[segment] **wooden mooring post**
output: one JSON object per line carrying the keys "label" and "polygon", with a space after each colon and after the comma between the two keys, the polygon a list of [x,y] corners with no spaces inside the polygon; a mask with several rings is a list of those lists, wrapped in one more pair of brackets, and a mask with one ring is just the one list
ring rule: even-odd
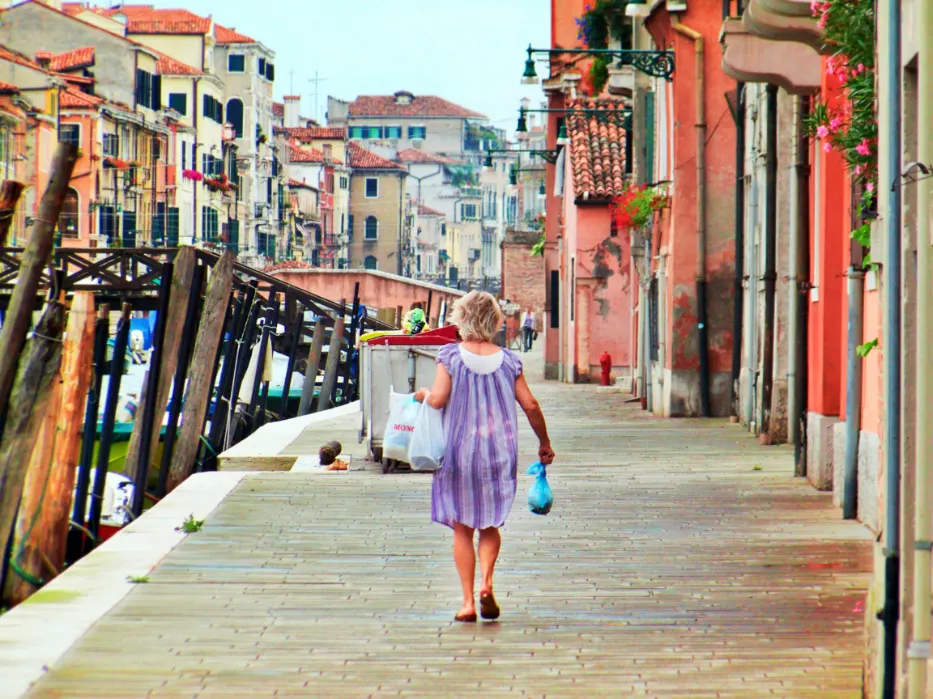
{"label": "wooden mooring post", "polygon": [[320,316],[316,322],[313,334],[306,367],[298,414],[300,416],[310,414],[314,396],[314,392],[321,359],[326,332],[325,320]]}
{"label": "wooden mooring post", "polygon": [[87,516],[87,501],[90,483],[94,448],[96,441],[97,423],[104,370],[106,363],[106,352],[109,333],[109,306],[105,303],[99,308],[94,329],[94,341],[92,371],[93,375],[87,397],[79,463],[72,509],[72,519],[73,525],[69,531],[66,552],[67,563],[72,563],[82,556],[87,547],[85,528]]}
{"label": "wooden mooring post", "polygon": [[289,402],[289,394],[299,350],[304,334],[304,315],[305,309],[302,304],[297,302],[297,318],[291,337],[290,348],[283,388],[283,393],[278,408],[280,419],[288,419],[287,411]]}
{"label": "wooden mooring post", "polygon": [[[9,397],[9,404],[15,407],[10,413],[0,445],[0,550],[5,551],[10,538],[24,487],[30,457],[52,396],[52,387],[59,372],[62,350],[61,339],[65,315],[64,305],[52,300],[47,305],[33,335],[25,344]],[[7,576],[5,569],[6,559],[0,562],[0,590],[4,589]]]}
{"label": "wooden mooring post", "polygon": [[[321,412],[330,408],[334,402],[334,397],[337,386],[337,380],[340,357],[344,339],[344,316],[342,312],[338,313],[330,339],[324,377],[318,399],[316,412]],[[346,300],[341,298],[340,309],[345,308]]]}
{"label": "wooden mooring post", "polygon": [[90,369],[94,342],[94,298],[91,292],[79,292],[74,297],[68,316],[60,370],[51,390],[51,398],[32,453],[17,517],[12,546],[11,566],[14,574],[8,576],[4,598],[11,606],[22,602],[44,582],[56,576],[63,568],[71,502],[78,456],[84,403],[91,377]]}
{"label": "wooden mooring post", "polygon": [[228,249],[212,269],[208,285],[202,315],[191,363],[188,386],[184,403],[182,426],[173,457],[168,484],[169,492],[186,479],[192,472],[202,436],[204,424],[213,387],[211,381],[214,375],[213,366],[222,337],[233,281],[234,255]]}
{"label": "wooden mooring post", "polygon": [[18,275],[0,333],[0,428],[4,424],[13,383],[17,373],[17,366],[31,320],[42,275],[48,263],[54,244],[54,233],[77,156],[77,146],[60,142],[53,157],[49,182],[43,194],[29,240],[22,255]]}

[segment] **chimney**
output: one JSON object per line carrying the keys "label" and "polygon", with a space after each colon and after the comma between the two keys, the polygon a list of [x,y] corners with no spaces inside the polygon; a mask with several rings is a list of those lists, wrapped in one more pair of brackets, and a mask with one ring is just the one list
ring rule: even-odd
{"label": "chimney", "polygon": [[284,126],[287,128],[294,128],[300,126],[300,116],[299,118],[301,96],[299,95],[284,96],[285,113],[284,114]]}
{"label": "chimney", "polygon": [[42,69],[46,70],[50,70],[50,65],[52,54],[49,52],[42,51],[44,52],[36,52],[34,56],[35,61]]}
{"label": "chimney", "polygon": [[325,161],[332,161],[332,144],[322,144],[322,150],[324,157]]}

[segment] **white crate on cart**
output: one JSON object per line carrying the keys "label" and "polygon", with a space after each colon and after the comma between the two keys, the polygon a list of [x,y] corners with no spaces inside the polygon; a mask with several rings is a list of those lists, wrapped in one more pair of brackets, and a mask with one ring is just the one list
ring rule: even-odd
{"label": "white crate on cart", "polygon": [[[388,419],[390,392],[410,393],[423,386],[430,387],[434,381],[436,370],[436,356],[439,349],[452,341],[452,331],[443,334],[427,333],[416,337],[393,335],[385,335],[361,343],[360,354],[360,394],[362,418],[360,441],[366,441],[368,457],[373,461],[382,462],[382,445]],[[396,344],[403,342],[414,344]]]}

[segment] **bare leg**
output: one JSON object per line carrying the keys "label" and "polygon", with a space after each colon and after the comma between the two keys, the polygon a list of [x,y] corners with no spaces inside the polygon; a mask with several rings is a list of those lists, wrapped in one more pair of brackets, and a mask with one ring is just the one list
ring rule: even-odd
{"label": "bare leg", "polygon": [[473,540],[474,529],[458,523],[454,523],[454,559],[461,581],[463,593],[463,605],[459,613],[460,617],[475,612],[474,592],[475,572],[475,554]]}
{"label": "bare leg", "polygon": [[498,529],[493,527],[480,530],[478,549],[481,569],[482,580],[481,585],[481,594],[491,593],[493,587],[493,576],[495,564],[499,554],[501,542],[500,534]]}

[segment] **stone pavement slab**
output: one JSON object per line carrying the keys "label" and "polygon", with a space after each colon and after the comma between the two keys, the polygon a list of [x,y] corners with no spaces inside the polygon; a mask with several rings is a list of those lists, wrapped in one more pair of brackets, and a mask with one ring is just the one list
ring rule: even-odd
{"label": "stone pavement slab", "polygon": [[[535,385],[552,429],[558,460],[548,472],[556,502],[548,517],[532,516],[523,502],[532,478],[520,475],[519,496],[505,529],[496,585],[504,616],[497,622],[465,625],[452,622],[459,596],[449,530],[430,522],[430,475],[249,473],[208,518],[203,530],[187,537],[114,609],[91,628],[31,690],[31,697],[330,697],[459,696],[860,697],[864,615],[861,608],[870,572],[870,535],[859,524],[840,520],[830,496],[793,477],[792,458],[786,447],[759,447],[744,431],[720,421],[656,419],[624,403],[624,395],[551,383]],[[528,430],[522,434],[522,467],[534,459],[535,445]]]}

